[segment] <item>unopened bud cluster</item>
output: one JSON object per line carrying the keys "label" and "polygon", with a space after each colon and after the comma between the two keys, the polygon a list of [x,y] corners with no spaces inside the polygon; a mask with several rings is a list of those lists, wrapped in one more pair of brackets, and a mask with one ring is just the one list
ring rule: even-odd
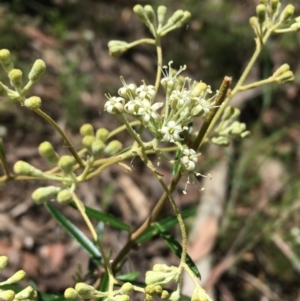
{"label": "unopened bud cluster", "polygon": [[92,286],[84,283],[77,283],[74,288],[67,288],[64,293],[64,298],[74,300],[78,299],[82,300],[87,299],[96,299],[103,298],[103,300],[108,301],[127,301],[131,300],[129,295],[133,290],[133,285],[130,283],[124,283],[120,289],[119,290],[115,290],[111,292],[108,291],[104,292],[97,290]]}
{"label": "unopened bud cluster", "polygon": [[[37,296],[37,292],[30,286],[28,286],[22,290],[18,293],[17,294],[12,290],[1,289],[2,286],[15,284],[24,279],[26,275],[26,273],[22,270],[18,270],[15,274],[4,281],[0,282],[0,299],[6,301],[19,301],[24,300],[31,301],[35,300]],[[0,272],[5,268],[8,262],[8,258],[5,256],[0,256]]]}
{"label": "unopened bud cluster", "polygon": [[0,63],[7,74],[11,85],[13,89],[10,88],[4,84],[5,83],[0,82],[0,96],[6,96],[13,100],[17,100],[23,105],[28,108],[32,110],[38,110],[41,106],[41,99],[35,95],[26,99],[25,95],[34,83],[39,80],[45,71],[46,66],[43,60],[39,59],[35,62],[30,71],[28,75],[28,81],[26,85],[23,84],[23,72],[19,69],[14,68],[9,50],[5,49],[0,49]]}

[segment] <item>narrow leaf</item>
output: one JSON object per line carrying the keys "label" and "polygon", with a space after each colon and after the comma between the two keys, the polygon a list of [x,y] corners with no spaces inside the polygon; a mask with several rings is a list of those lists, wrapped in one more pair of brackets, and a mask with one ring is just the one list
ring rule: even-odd
{"label": "narrow leaf", "polygon": [[[85,207],[86,214],[90,217],[98,221],[101,221],[106,223],[115,228],[129,232],[130,231],[130,227],[129,225],[110,215],[106,213],[102,212],[99,211],[87,206],[83,206]],[[75,209],[77,209],[76,205],[73,203],[70,205]]]}
{"label": "narrow leaf", "polygon": [[52,205],[46,202],[45,206],[50,213],[57,221],[82,247],[93,257],[97,257],[97,258],[101,257],[100,251],[98,249],[86,235],[80,230],[71,222],[56,208]]}

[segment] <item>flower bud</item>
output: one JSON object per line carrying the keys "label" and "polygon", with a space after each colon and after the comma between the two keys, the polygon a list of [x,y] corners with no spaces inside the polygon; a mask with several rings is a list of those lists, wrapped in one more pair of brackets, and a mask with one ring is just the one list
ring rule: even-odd
{"label": "flower bud", "polygon": [[278,8],[279,0],[271,0],[271,13],[274,14],[276,13],[274,12],[276,12]]}
{"label": "flower bud", "polygon": [[178,269],[175,270],[171,272],[167,272],[151,271],[147,271],[146,274],[145,278],[145,282],[148,286],[149,284],[156,285],[165,285],[170,283],[174,281],[178,276]]}
{"label": "flower bud", "polygon": [[22,87],[23,81],[22,79],[23,75],[22,71],[19,69],[12,69],[8,74],[8,76],[10,80],[11,85],[17,89],[20,89]]}
{"label": "flower bud", "polygon": [[273,77],[279,77],[277,76],[281,75],[287,71],[291,70],[290,69],[290,66],[288,64],[284,64],[282,65],[273,73]]}
{"label": "flower bud", "polygon": [[78,293],[75,289],[71,288],[67,288],[64,293],[64,297],[67,299],[80,299],[80,297]]}
{"label": "flower bud", "polygon": [[145,5],[144,10],[145,13],[147,17],[151,24],[152,23],[154,26],[156,23],[156,18],[155,13],[151,5]]}
{"label": "flower bud", "polygon": [[108,43],[109,53],[112,57],[118,57],[120,56],[129,49],[129,44],[127,42],[115,40],[113,40]]}
{"label": "flower bud", "polygon": [[256,11],[258,19],[258,22],[261,24],[263,24],[266,18],[266,6],[263,4],[259,4],[258,6],[257,4]]}
{"label": "flower bud", "polygon": [[127,295],[118,295],[115,297],[115,301],[129,301],[130,299],[131,298]]}
{"label": "flower bud", "polygon": [[60,188],[55,186],[48,186],[46,187],[41,187],[37,189],[32,193],[32,197],[34,201],[38,204],[42,204],[50,200],[55,197],[60,190]]}
{"label": "flower bud", "polygon": [[68,189],[64,189],[64,190],[59,191],[57,195],[56,200],[60,203],[64,205],[70,203],[72,200],[72,194]]}
{"label": "flower bud", "polygon": [[36,293],[36,291],[30,286],[27,287],[15,295],[15,299],[17,300],[32,299],[35,297]]}
{"label": "flower bud", "polygon": [[131,283],[127,282],[123,284],[121,288],[121,292],[124,294],[128,294],[133,291],[133,285]]}
{"label": "flower bud", "polygon": [[162,293],[163,289],[161,285],[155,285],[154,288],[155,292],[159,295]]}
{"label": "flower bud", "polygon": [[172,292],[172,293],[169,298],[170,301],[178,301],[180,298],[180,292],[179,291],[176,291]]}
{"label": "flower bud", "polygon": [[155,264],[152,269],[154,271],[156,271],[169,272],[174,270],[174,267],[166,265],[167,264]]}
{"label": "flower bud", "polygon": [[83,136],[94,136],[94,129],[92,125],[87,123],[88,124],[83,124],[80,128],[80,134]]}
{"label": "flower bud", "polygon": [[75,289],[79,294],[79,295],[85,298],[90,298],[92,297],[94,292],[95,292],[95,288],[93,286],[85,284],[86,283],[78,283],[75,285]]}
{"label": "flower bud", "polygon": [[84,136],[82,140],[82,145],[89,150],[91,150],[92,145],[96,138],[93,136]]}
{"label": "flower bud", "polygon": [[154,299],[152,295],[148,294],[146,294],[145,297],[145,301],[153,301]]}
{"label": "flower bud", "polygon": [[161,5],[157,8],[157,12],[158,24],[160,27],[162,26],[164,21],[166,12],[167,10],[166,6],[162,5]]}
{"label": "flower bud", "polygon": [[211,142],[217,145],[223,146],[227,146],[229,145],[229,141],[228,137],[224,136],[220,136],[216,137],[213,137],[211,141],[213,141]]}
{"label": "flower bud", "polygon": [[24,106],[32,110],[36,110],[40,108],[42,103],[41,98],[37,96],[33,96],[29,98],[24,101]]}
{"label": "flower bud", "polygon": [[152,285],[146,285],[145,290],[144,288],[145,293],[151,295],[155,294],[155,288],[154,287],[156,286]]}
{"label": "flower bud", "polygon": [[144,12],[144,8],[140,5],[138,4],[134,6],[133,9],[134,12],[144,23],[146,20]]}
{"label": "flower bud", "polygon": [[105,153],[110,155],[114,155],[121,151],[122,147],[122,143],[121,142],[117,140],[115,140],[111,141],[105,148],[104,151]]}
{"label": "flower bud", "polygon": [[101,156],[103,153],[105,146],[105,145],[101,140],[97,140],[93,142],[91,146],[91,151],[94,157],[97,158],[101,157]]}
{"label": "flower bud", "polygon": [[15,173],[18,174],[27,176],[42,177],[44,176],[43,172],[40,170],[34,167],[26,162],[22,161],[17,161],[14,165],[14,167],[13,168]]}
{"label": "flower bud", "polygon": [[109,135],[109,131],[105,128],[101,128],[97,130],[96,133],[96,137],[97,139],[102,141],[105,142]]}
{"label": "flower bud", "polygon": [[281,22],[287,21],[287,20],[291,19],[294,14],[295,8],[292,4],[288,4],[281,13],[279,18]]}
{"label": "flower bud", "polygon": [[58,164],[59,168],[67,175],[71,173],[72,173],[74,164],[74,159],[73,157],[68,155],[64,155],[59,159]]}
{"label": "flower bud", "polygon": [[6,256],[0,256],[0,272],[5,268],[8,262],[8,257]]}
{"label": "flower bud", "polygon": [[39,145],[39,152],[42,157],[46,159],[49,163],[54,164],[56,165],[59,159],[59,157],[57,153],[55,151],[51,143],[47,141],[45,141]]}
{"label": "flower bud", "polygon": [[15,295],[14,291],[10,290],[6,290],[4,291],[0,291],[0,299],[6,301],[12,301],[14,299]]}
{"label": "flower bud", "polygon": [[184,11],[182,10],[178,10],[176,11],[175,11],[171,17],[169,19],[167,23],[169,25],[174,25],[181,20],[184,16]]}
{"label": "flower bud", "polygon": [[244,139],[245,138],[249,136],[250,135],[250,131],[244,131],[244,132],[240,134],[240,138]]}
{"label": "flower bud", "polygon": [[276,81],[280,83],[286,83],[284,82],[294,81],[294,76],[293,72],[289,70],[289,71],[284,72],[284,73],[276,78]]}
{"label": "flower bud", "polygon": [[177,28],[183,27],[181,26],[184,25],[191,17],[191,13],[187,11],[184,11],[184,14],[182,18],[178,23],[177,21]]}
{"label": "flower bud", "polygon": [[253,16],[254,17],[250,17],[249,22],[255,33],[257,33],[259,29],[259,25],[258,18]]}
{"label": "flower bud", "polygon": [[208,86],[208,85],[203,82],[199,82],[193,89],[190,94],[191,97],[198,97],[207,90]]}
{"label": "flower bud", "polygon": [[13,63],[11,61],[11,56],[9,50],[5,49],[1,49],[0,52],[0,62],[3,67],[4,68],[6,72],[8,72],[14,68]]}
{"label": "flower bud", "polygon": [[6,285],[9,284],[13,284],[18,282],[24,279],[26,275],[26,272],[24,270],[20,270],[18,271],[12,276],[5,281],[4,281]]}
{"label": "flower bud", "polygon": [[163,299],[164,300],[169,298],[169,292],[167,290],[163,290],[160,296],[162,300]]}
{"label": "flower bud", "polygon": [[44,61],[40,59],[39,59],[37,60],[36,60],[28,76],[28,77],[30,81],[35,82],[39,80],[42,76],[44,73],[46,69],[46,66]]}

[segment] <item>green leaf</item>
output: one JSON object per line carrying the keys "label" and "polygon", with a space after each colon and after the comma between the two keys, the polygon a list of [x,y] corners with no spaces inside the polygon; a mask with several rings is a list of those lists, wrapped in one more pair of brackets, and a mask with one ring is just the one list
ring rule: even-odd
{"label": "green leaf", "polygon": [[[122,221],[106,213],[102,212],[99,211],[87,206],[84,206],[86,211],[86,214],[90,217],[98,221],[101,221],[106,223],[115,228],[129,232],[130,230],[130,226]],[[70,205],[77,210],[77,208],[75,204],[73,203]]]}
{"label": "green leaf", "polygon": [[46,202],[45,206],[50,213],[57,221],[61,226],[65,228],[68,233],[88,252],[91,256],[97,258],[101,257],[101,254],[97,247],[93,244],[91,240],[80,230],[71,222],[56,208],[52,205]]}
{"label": "green leaf", "polygon": [[137,272],[130,272],[132,273],[122,274],[124,275],[119,275],[116,277],[117,279],[122,281],[125,282],[131,282],[135,280],[139,275],[141,273]]}
{"label": "green leaf", "polygon": [[[143,243],[159,233],[158,228],[162,231],[166,231],[178,224],[178,220],[177,220],[176,216],[170,216],[158,222],[156,222],[151,226],[137,239],[137,243]],[[197,210],[193,207],[185,210],[181,212],[182,218],[184,219],[189,217],[195,214]]]}
{"label": "green leaf", "polygon": [[[158,230],[160,235],[166,242],[172,252],[179,258],[181,258],[182,248],[181,244],[170,234],[160,230],[161,229],[156,229]],[[197,278],[201,279],[201,276],[196,265],[187,253],[186,258],[186,263],[193,272]]]}

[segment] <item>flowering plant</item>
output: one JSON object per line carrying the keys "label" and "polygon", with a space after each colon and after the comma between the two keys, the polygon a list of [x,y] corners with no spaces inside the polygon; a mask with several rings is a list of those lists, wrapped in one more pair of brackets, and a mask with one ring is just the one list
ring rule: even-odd
{"label": "flowering plant", "polygon": [[[39,145],[39,154],[54,167],[47,171],[42,171],[24,161],[15,162],[13,174],[8,168],[2,140],[0,150],[0,157],[4,172],[0,179],[1,183],[13,180],[33,180],[40,179],[52,181],[55,185],[37,188],[32,194],[32,199],[39,204],[44,204],[57,220],[65,218],[49,203],[54,199],[59,203],[75,207],[81,214],[93,237],[93,245],[87,238],[83,245],[93,257],[101,257],[106,274],[93,286],[79,282],[72,288],[66,288],[65,299],[98,299],[127,301],[132,290],[143,293],[146,300],[152,300],[155,295],[168,300],[180,300],[183,272],[187,271],[195,285],[191,300],[198,301],[212,300],[199,284],[199,273],[187,253],[187,236],[182,216],[172,194],[181,177],[186,177],[188,184],[198,176],[203,176],[198,161],[203,144],[211,143],[223,146],[228,145],[231,139],[244,139],[250,134],[245,124],[238,121],[239,110],[228,105],[236,93],[262,85],[292,81],[294,77],[287,64],[282,65],[269,78],[249,84],[243,84],[264,45],[273,33],[282,33],[299,30],[300,26],[300,18],[293,18],[294,8],[290,4],[282,10],[279,0],[260,1],[255,16],[249,19],[255,35],[256,49],[246,68],[235,86],[231,89],[232,78],[225,76],[218,90],[214,92],[208,84],[182,76],[186,66],[182,66],[177,71],[171,68],[173,61],[164,66],[161,44],[161,40],[165,35],[187,23],[190,17],[190,12],[179,10],[166,20],[166,7],[162,5],[158,7],[156,13],[150,5],[134,7],[134,12],[149,29],[153,38],[147,38],[128,43],[124,41],[110,41],[108,45],[110,54],[117,57],[136,45],[147,44],[155,46],[157,53],[157,74],[153,84],[148,84],[144,81],[140,84],[128,83],[121,77],[122,86],[115,95],[107,94],[104,110],[122,120],[124,125],[111,132],[104,128],[94,129],[93,125],[87,123],[81,126],[82,146],[78,151],[66,134],[53,119],[41,109],[42,101],[38,96],[27,96],[32,86],[41,79],[46,67],[42,60],[36,60],[28,76],[28,81],[24,86],[22,70],[14,68],[9,51],[5,49],[0,50],[0,62],[10,81],[11,88],[0,82],[0,95],[18,101],[20,105],[33,111],[50,123],[63,139],[71,154],[60,156],[48,140]],[[151,171],[164,191],[152,211],[142,225],[130,235],[127,242],[113,260],[110,259],[91,221],[97,215],[98,211],[87,207],[77,194],[76,189],[81,183],[98,176],[111,165],[123,162],[123,166],[131,170],[124,162],[138,156]],[[139,286],[127,281],[121,281],[116,276],[116,272],[122,264],[124,259],[136,242],[155,220],[167,201],[171,201],[181,232],[181,246],[176,250],[181,262],[176,267],[158,264],[146,273],[144,286]],[[170,183],[166,183],[161,173],[148,156],[155,153],[160,160],[166,160],[172,167],[174,175]],[[122,143],[114,138],[116,134],[126,130],[132,138],[132,146],[123,149]],[[17,295],[9,294],[5,290],[1,291],[1,298],[5,300],[21,300]],[[202,119],[202,126],[198,129],[193,129],[192,125],[196,118]],[[171,293],[164,287],[171,283],[176,283],[176,289]],[[163,91],[163,101],[157,102],[157,96],[161,86]],[[31,300],[37,294],[31,290],[27,297],[22,300]],[[127,226],[117,221],[118,227],[128,230]],[[145,140],[143,135],[147,131],[152,138]],[[170,152],[177,152],[172,158],[168,156]],[[182,193],[188,193],[186,187]],[[71,233],[70,227],[64,226]],[[167,143],[169,147],[163,147]]]}

